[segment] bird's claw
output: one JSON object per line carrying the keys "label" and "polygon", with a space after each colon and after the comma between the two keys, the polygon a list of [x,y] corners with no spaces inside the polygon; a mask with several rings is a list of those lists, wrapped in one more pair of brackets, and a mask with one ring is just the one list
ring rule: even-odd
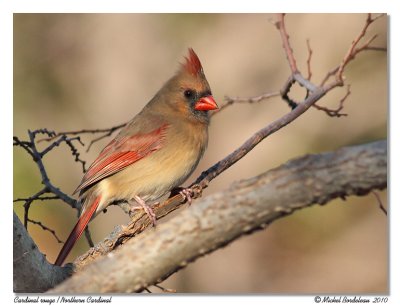
{"label": "bird's claw", "polygon": [[197,198],[197,197],[201,196],[202,190],[201,186],[199,185],[193,185],[192,187],[188,188],[182,188],[179,192],[183,198],[183,201],[187,201],[190,206],[191,204],[193,199]]}
{"label": "bird's claw", "polygon": [[[139,197],[140,196],[135,196],[133,200],[134,200],[134,204],[132,200],[128,202],[131,204],[131,208],[130,217],[134,211],[139,209],[143,209],[151,221],[153,226],[155,227],[156,225],[156,215],[151,207],[145,203],[146,202]],[[139,206],[135,204],[139,204],[141,206]]]}

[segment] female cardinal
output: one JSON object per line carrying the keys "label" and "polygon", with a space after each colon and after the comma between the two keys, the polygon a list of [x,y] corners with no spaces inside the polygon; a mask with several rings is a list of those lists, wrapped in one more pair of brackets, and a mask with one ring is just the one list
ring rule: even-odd
{"label": "female cardinal", "polygon": [[139,204],[147,213],[154,223],[155,217],[151,209],[145,202],[158,199],[174,188],[180,186],[190,175],[196,167],[206,148],[208,141],[209,110],[213,110],[219,108],[213,98],[200,61],[195,52],[190,47],[188,56],[178,71],[156,94],[148,103],[120,132],[103,150],[87,171],[74,193],[79,192],[79,200],[83,203],[81,215],[54,263],[61,266],[75,243],[80,237],[90,220],[112,203],[124,201]]}

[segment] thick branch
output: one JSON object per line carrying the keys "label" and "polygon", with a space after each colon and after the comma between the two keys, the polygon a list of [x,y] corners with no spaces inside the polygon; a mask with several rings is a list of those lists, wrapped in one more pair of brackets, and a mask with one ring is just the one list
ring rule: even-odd
{"label": "thick branch", "polygon": [[375,189],[385,189],[387,184],[387,144],[385,140],[368,144],[343,148],[335,152],[306,156],[296,159],[256,177],[235,183],[225,190],[204,198],[169,221],[140,235],[126,243],[124,247],[94,262],[56,288],[53,293],[69,292],[67,293],[122,292],[140,291],[148,286],[159,282],[186,266],[190,262],[225,245],[242,236],[263,228],[268,224],[299,209],[307,207],[317,203],[324,204],[337,197],[344,198],[351,195],[364,195]]}
{"label": "thick branch", "polygon": [[13,278],[14,292],[22,292],[26,293],[43,292],[53,287],[61,282],[71,274],[71,269],[54,266],[47,262],[46,258],[39,250],[15,213],[13,213],[13,233],[14,237],[13,242],[13,270],[14,274]]}

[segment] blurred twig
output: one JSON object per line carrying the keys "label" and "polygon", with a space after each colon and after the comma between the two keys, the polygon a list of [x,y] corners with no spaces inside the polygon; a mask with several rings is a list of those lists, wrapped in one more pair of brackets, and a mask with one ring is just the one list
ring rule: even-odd
{"label": "blurred twig", "polygon": [[307,72],[308,70],[307,80],[311,80],[312,75],[311,64],[311,60],[313,52],[311,47],[309,39],[306,40],[306,41],[308,53],[307,64]]}
{"label": "blurred twig", "polygon": [[379,207],[383,212],[387,217],[387,211],[383,205],[383,204],[378,193],[376,191],[372,191],[373,194],[377,200],[379,204]]}
{"label": "blurred twig", "polygon": [[290,69],[291,69],[292,74],[297,74],[298,70],[292,47],[290,45],[289,40],[289,36],[287,33],[285,23],[285,14],[278,14],[278,19],[275,23],[276,28],[279,30],[284,49],[286,54]]}
{"label": "blurred twig", "polygon": [[[312,73],[310,61],[311,61],[312,50],[307,39],[308,54],[307,65],[308,74],[307,78],[304,78],[297,68],[296,62],[286,29],[284,21],[285,14],[278,14],[278,20],[274,24],[281,34],[283,45],[289,64],[292,74],[283,90],[281,90],[281,95],[283,99],[287,101],[289,105],[292,109],[296,107],[298,103],[289,97],[288,93],[295,82],[296,82],[301,86],[306,88],[308,97],[310,93],[318,87],[323,88],[326,93],[333,89],[344,85],[344,70],[348,63],[355,58],[357,54],[363,51],[376,49],[377,50],[382,51],[386,48],[372,47],[370,45],[377,35],[372,36],[367,42],[360,46],[359,43],[366,33],[371,24],[384,14],[380,14],[373,18],[371,14],[367,14],[367,17],[361,31],[358,35],[352,42],[348,50],[344,56],[340,65],[329,71],[318,86],[308,82],[311,78]],[[346,116],[347,114],[339,112],[344,108],[344,102],[350,94],[350,89],[348,85],[345,96],[340,101],[337,109],[331,109],[315,104],[314,103],[313,107],[325,112],[328,116],[337,117]],[[327,82],[332,76],[336,76],[335,80],[327,84]]]}
{"label": "blurred twig", "polygon": [[73,131],[59,132],[55,133],[51,136],[40,140],[37,142],[47,141],[51,141],[55,139],[56,137],[61,136],[73,135],[92,134],[104,134],[100,136],[91,140],[86,151],[88,152],[93,144],[100,140],[112,135],[114,132],[126,126],[127,122],[109,128],[97,129],[85,129]]}
{"label": "blurred twig", "polygon": [[331,109],[321,106],[317,105],[319,104],[314,104],[313,107],[317,109],[325,112],[328,116],[333,117],[338,117],[347,116],[347,114],[345,113],[341,113],[341,111],[344,107],[344,103],[347,98],[351,93],[350,88],[352,86],[348,85],[347,86],[347,90],[344,96],[339,102],[339,104],[337,108],[335,109]]}
{"label": "blurred twig", "polygon": [[375,21],[379,18],[385,14],[380,14],[373,18],[370,12],[367,16],[365,23],[361,31],[357,37],[352,41],[351,45],[343,59],[340,65],[336,74],[336,79],[343,83],[343,73],[346,66],[352,59],[354,59],[357,54],[367,48],[371,47],[370,45],[377,35],[372,36],[368,41],[361,46],[358,47],[358,45],[361,40],[366,34],[368,27]]}
{"label": "blurred twig", "polygon": [[53,137],[55,133],[46,129],[41,129],[33,131],[28,131],[29,141],[22,141],[17,137],[13,136],[13,145],[23,148],[32,158],[39,170],[44,188],[31,197],[27,198],[24,205],[25,210],[24,219],[24,225],[27,229],[28,221],[28,215],[31,204],[36,200],[43,200],[43,194],[52,194],[74,208],[77,208],[77,204],[76,200],[70,197],[52,184],[49,178],[45,167],[43,163],[43,158],[53,149],[62,143],[66,143],[71,149],[76,160],[84,166],[85,162],[80,159],[78,152],[74,146],[73,141],[79,141],[79,138],[68,138],[64,135],[57,139],[44,149],[41,151],[37,148],[35,140],[38,134],[43,134],[49,137]]}
{"label": "blurred twig", "polygon": [[50,232],[57,241],[59,243],[64,243],[62,242],[64,241],[60,240],[55,231],[44,225],[42,222],[33,220],[28,218],[28,222],[29,222],[36,225],[40,226],[43,230]]}
{"label": "blurred twig", "polygon": [[366,20],[360,32],[352,42],[348,50],[342,59],[341,64],[334,68],[329,71],[323,79],[320,84],[320,86],[325,85],[328,80],[333,76],[336,76],[336,82],[338,83],[337,87],[343,85],[344,80],[343,75],[344,70],[348,63],[354,59],[358,53],[369,50],[380,51],[386,51],[386,47],[380,47],[370,46],[371,42],[378,36],[376,35],[372,36],[368,41],[361,46],[357,46],[361,40],[366,34],[367,30],[371,24],[384,15],[385,14],[380,14],[373,18],[371,14],[367,14]]}
{"label": "blurred twig", "polygon": [[233,97],[225,96],[225,100],[226,102],[224,104],[220,105],[219,109],[210,114],[211,117],[219,113],[228,107],[234,104],[239,103],[248,103],[250,104],[260,102],[267,99],[281,95],[280,94],[279,90],[274,92],[266,93],[258,96],[245,98],[241,97]]}
{"label": "blurred twig", "polygon": [[[30,155],[37,166],[41,175],[43,188],[35,194],[27,198],[19,198],[13,201],[16,202],[24,201],[24,225],[27,230],[28,222],[34,223],[51,232],[58,242],[60,242],[54,231],[47,228],[38,221],[34,221],[29,218],[29,211],[31,206],[34,201],[39,201],[59,199],[68,204],[73,208],[77,209],[79,214],[80,207],[80,203],[66,194],[58,188],[52,184],[43,162],[43,158],[57,147],[64,143],[67,145],[76,161],[82,165],[83,172],[86,172],[86,162],[80,158],[80,154],[73,142],[77,142],[82,145],[83,145],[79,137],[74,137],[68,138],[66,134],[61,134],[57,135],[54,131],[50,131],[46,129],[40,129],[32,131],[28,130],[29,141],[23,141],[14,135],[13,140],[13,145],[22,148]],[[45,135],[48,142],[53,141],[46,147],[40,151],[37,146],[37,142],[41,142],[35,138],[39,135]],[[88,228],[86,228],[85,232],[89,245],[93,247],[93,245]],[[44,196],[47,194],[53,194],[53,196]]]}

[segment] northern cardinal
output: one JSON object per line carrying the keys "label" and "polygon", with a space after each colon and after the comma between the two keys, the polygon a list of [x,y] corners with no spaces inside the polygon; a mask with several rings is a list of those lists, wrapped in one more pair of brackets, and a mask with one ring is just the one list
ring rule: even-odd
{"label": "northern cardinal", "polygon": [[54,263],[60,266],[68,255],[75,243],[79,239],[90,220],[112,203],[124,201],[139,204],[155,222],[154,214],[146,202],[153,201],[161,197],[184,182],[195,169],[206,148],[208,141],[209,111],[218,108],[212,94],[199,59],[195,52],[190,47],[186,60],[174,76],[170,79],[164,85],[148,103],[119,133],[101,152],[97,158],[89,168],[74,193],[79,192],[79,200],[83,203],[81,215]]}

